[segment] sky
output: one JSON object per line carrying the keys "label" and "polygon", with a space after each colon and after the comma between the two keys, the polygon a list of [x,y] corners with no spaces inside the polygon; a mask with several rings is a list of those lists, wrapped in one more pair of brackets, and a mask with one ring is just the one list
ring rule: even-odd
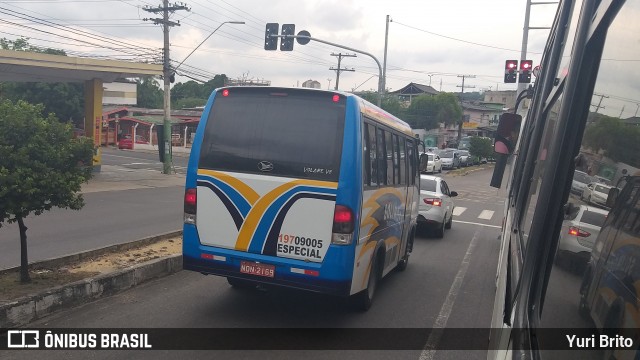
{"label": "sky", "polygon": [[[522,45],[526,0],[399,0],[393,1],[371,0],[183,0],[189,11],[181,10],[172,14],[171,19],[181,24],[170,29],[170,57],[176,65],[211,35],[180,67],[176,82],[184,82],[194,79],[207,81],[217,74],[224,74],[233,79],[269,80],[273,86],[301,86],[305,80],[317,80],[323,88],[336,87],[336,72],[329,68],[338,66],[338,57],[331,54],[355,54],[351,51],[313,41],[306,45],[295,44],[292,52],[263,50],[265,23],[296,24],[296,33],[306,29],[312,37],[369,53],[384,63],[386,16],[390,16],[388,39],[386,88],[392,91],[400,89],[411,82],[429,85],[440,91],[458,92],[465,74],[465,91],[515,90],[515,84],[503,84],[504,64],[506,59],[519,59]],[[163,37],[162,27],[149,19],[161,17],[144,9],[160,7],[161,0],[4,0],[0,4],[0,38],[14,39],[25,36],[32,45],[62,49],[72,56],[143,61],[160,61],[162,57]],[[357,52],[357,57],[342,57],[341,67],[355,70],[340,72],[339,89],[349,91],[377,90],[378,67],[372,57]],[[527,57],[538,64],[548,36],[548,29],[529,30]],[[530,27],[548,27],[552,25],[557,5],[536,5],[531,8]],[[245,24],[225,24],[212,34],[224,21],[244,21]]]}

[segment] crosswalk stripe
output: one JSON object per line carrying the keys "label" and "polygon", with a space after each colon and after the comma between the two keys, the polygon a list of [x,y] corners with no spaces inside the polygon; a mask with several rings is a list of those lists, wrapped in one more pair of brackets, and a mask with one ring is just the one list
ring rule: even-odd
{"label": "crosswalk stripe", "polygon": [[459,216],[468,208],[462,207],[455,207],[452,214],[454,215],[452,216]]}
{"label": "crosswalk stripe", "polygon": [[483,210],[478,217],[480,219],[487,220],[491,219],[494,213],[494,211],[487,210]]}

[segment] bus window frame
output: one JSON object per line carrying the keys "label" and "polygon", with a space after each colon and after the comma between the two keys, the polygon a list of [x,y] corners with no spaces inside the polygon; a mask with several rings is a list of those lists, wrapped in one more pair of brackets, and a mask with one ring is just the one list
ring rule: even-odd
{"label": "bus window frame", "polygon": [[[585,0],[576,33],[573,52],[567,76],[563,82],[563,86],[553,93],[564,97],[560,106],[556,128],[552,135],[546,163],[546,170],[540,180],[542,182],[538,199],[561,199],[557,204],[538,200],[534,205],[534,211],[524,257],[523,267],[516,295],[517,306],[514,321],[517,327],[524,327],[532,331],[516,332],[512,342],[524,346],[529,349],[537,348],[535,337],[531,336],[539,325],[543,309],[544,299],[552,265],[559,231],[562,221],[562,205],[567,202],[571,178],[571,171],[561,171],[562,167],[574,169],[573,160],[578,152],[597,77],[602,54],[606,41],[606,31],[623,2]],[[530,173],[535,170],[535,160],[529,157],[530,153],[538,154],[542,139],[534,138],[527,146],[528,154],[524,170]],[[546,111],[541,114],[546,116],[553,103],[548,97],[543,97]],[[517,210],[523,211],[523,204],[529,204],[523,199],[518,199],[520,206]],[[544,131],[543,127],[533,130],[532,136]],[[605,14],[610,16],[595,17],[594,14]],[[571,125],[579,125],[579,129],[571,128]],[[553,184],[563,184],[566,186],[558,186]]]}

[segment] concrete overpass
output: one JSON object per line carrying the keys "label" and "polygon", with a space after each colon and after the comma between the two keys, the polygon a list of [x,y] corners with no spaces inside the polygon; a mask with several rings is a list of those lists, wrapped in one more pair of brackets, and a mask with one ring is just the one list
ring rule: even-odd
{"label": "concrete overpass", "polygon": [[102,110],[103,84],[115,81],[120,78],[125,78],[162,75],[163,65],[138,63],[112,60],[100,60],[30,52],[6,50],[0,49],[0,82],[80,82],[84,84],[85,129],[85,135],[91,137],[96,145],[96,153],[94,157],[94,167],[99,171],[101,162],[100,155],[100,141],[102,121]]}

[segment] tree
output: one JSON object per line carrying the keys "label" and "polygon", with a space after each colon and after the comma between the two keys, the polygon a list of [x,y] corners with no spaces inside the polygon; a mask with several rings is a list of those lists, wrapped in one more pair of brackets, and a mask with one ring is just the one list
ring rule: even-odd
{"label": "tree", "polygon": [[44,105],[33,105],[23,101],[13,102],[6,100],[0,103],[0,227],[5,222],[10,223],[17,222],[19,226],[21,249],[21,263],[20,278],[22,283],[29,282],[26,227],[23,220],[30,214],[39,215],[54,207],[67,208],[78,210],[84,205],[82,195],[78,193],[81,189],[81,184],[91,178],[93,149],[92,139],[82,137],[74,139],[72,126],[58,121],[54,115],[43,116]]}
{"label": "tree", "polygon": [[596,151],[603,151],[604,155],[617,162],[623,162],[635,167],[640,167],[640,157],[636,154],[640,154],[640,128],[624,124],[620,119],[600,114],[593,116],[594,122],[587,126],[584,136],[584,144],[588,147]]}
{"label": "tree", "polygon": [[428,130],[437,128],[441,122],[447,125],[454,124],[458,122],[462,115],[462,110],[457,99],[453,94],[447,93],[440,93],[434,96],[428,95],[421,95],[413,99],[407,110],[407,117],[412,127]]}
{"label": "tree", "polygon": [[160,89],[158,84],[156,80],[152,77],[144,77],[144,78],[136,80],[137,86],[137,105],[144,108],[148,108],[155,109],[162,108],[164,103],[164,92]]}
{"label": "tree", "polygon": [[492,145],[492,140],[488,138],[484,138],[473,136],[470,140],[470,144],[469,153],[473,156],[477,156],[479,159],[492,157],[494,151]]}
{"label": "tree", "polygon": [[[83,85],[78,83],[35,83],[5,82],[0,85],[0,100],[8,99],[14,102],[21,100],[36,104],[40,103],[44,105],[44,111],[47,113],[54,113],[60,119],[65,121],[69,120],[78,124],[82,122],[84,115],[84,102]],[[28,43],[28,38],[21,38],[14,40],[8,40],[3,37],[0,41],[0,48],[8,50],[34,52],[66,56],[65,52],[61,50],[48,48],[41,48],[33,46]]]}

